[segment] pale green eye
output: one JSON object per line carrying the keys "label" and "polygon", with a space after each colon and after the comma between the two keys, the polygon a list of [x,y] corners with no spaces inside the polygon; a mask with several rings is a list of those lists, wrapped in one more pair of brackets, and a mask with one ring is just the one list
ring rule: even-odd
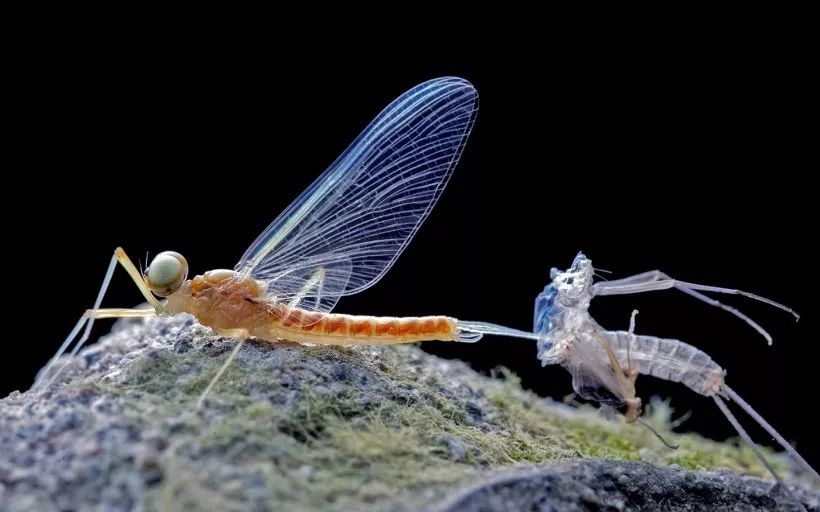
{"label": "pale green eye", "polygon": [[156,255],[143,275],[146,283],[153,293],[159,296],[167,296],[172,294],[180,287],[187,277],[188,267],[187,261],[181,254],[171,251],[166,251]]}

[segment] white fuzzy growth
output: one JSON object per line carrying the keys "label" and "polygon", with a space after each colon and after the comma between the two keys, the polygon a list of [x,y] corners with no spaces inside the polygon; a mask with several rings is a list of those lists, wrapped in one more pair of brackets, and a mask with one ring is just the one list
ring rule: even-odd
{"label": "white fuzzy growth", "polygon": [[147,271],[148,280],[155,286],[165,286],[173,283],[179,279],[180,272],[182,271],[182,265],[178,258],[168,253],[159,253],[152,261]]}

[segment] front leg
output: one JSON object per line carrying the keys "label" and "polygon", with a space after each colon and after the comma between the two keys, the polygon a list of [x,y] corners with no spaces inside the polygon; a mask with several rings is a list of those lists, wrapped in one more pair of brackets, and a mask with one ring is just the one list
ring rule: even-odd
{"label": "front leg", "polygon": [[658,270],[654,270],[618,280],[593,283],[591,290],[593,295],[614,295],[631,294],[675,288],[689,295],[710,305],[724,310],[740,318],[764,337],[771,346],[772,336],[756,322],[737,309],[705,295],[700,291],[739,295],[766,303],[789,312],[799,320],[799,316],[793,309],[764,297],[741,290],[704,285],[677,280]]}
{"label": "front leg", "polygon": [[[82,336],[73,349],[70,355],[76,355],[89,338],[95,318],[111,318],[158,315],[165,314],[163,306],[150,291],[136,267],[122,248],[117,247],[111,259],[92,309],[86,311],[46,365],[40,372],[31,389],[35,389],[43,385],[43,380],[56,362],[63,354],[83,328],[85,326]],[[135,310],[129,309],[107,310],[99,310],[118,262],[132,278],[142,294],[151,305],[154,310]],[[59,373],[59,372],[50,379],[49,384]]]}
{"label": "front leg", "polygon": [[157,316],[155,310],[151,309],[133,309],[118,308],[114,309],[90,309],[85,312],[56,353],[39,373],[37,378],[32,386],[32,390],[41,387],[47,387],[58,377],[62,370],[62,368],[56,372],[44,383],[45,378],[49,375],[50,371],[65,351],[73,339],[77,336],[84,325],[86,325],[86,329],[79,341],[70,352],[70,356],[75,356],[86,342],[90,334],[90,325],[95,319],[116,318],[131,318]]}

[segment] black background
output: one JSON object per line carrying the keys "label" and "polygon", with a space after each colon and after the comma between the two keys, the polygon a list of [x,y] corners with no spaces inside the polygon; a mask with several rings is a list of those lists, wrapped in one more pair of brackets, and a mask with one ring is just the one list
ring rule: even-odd
{"label": "black background", "polygon": [[[817,170],[814,95],[806,62],[787,44],[766,44],[689,45],[625,51],[570,52],[567,47],[473,59],[444,52],[414,61],[343,54],[326,58],[292,57],[282,48],[266,54],[187,47],[74,48],[53,44],[11,74],[9,158],[4,167],[16,177],[5,184],[6,277],[14,283],[7,296],[6,345],[0,368],[0,395],[26,388],[96,293],[113,249],[120,244],[136,259],[170,248],[186,255],[193,274],[233,265],[256,235],[336,157],[382,107],[414,84],[446,73],[467,78],[478,88],[481,103],[476,125],[448,189],[404,255],[377,286],[340,302],[336,311],[378,315],[442,314],[530,329],[534,297],[546,285],[550,266],[567,267],[579,249],[618,278],[657,267],[682,280],[746,289],[792,306],[804,315],[797,325],[787,313],[732,296],[724,299],[757,319],[776,339],[772,347],[738,319],[674,291],[595,300],[591,313],[605,328],[625,329],[631,309],[638,307],[637,332],[682,339],[704,350],[728,370],[728,382],[817,466],[820,461],[814,420],[817,318],[809,299],[815,279],[816,197],[810,179]],[[423,348],[445,357],[462,359],[481,372],[503,365],[521,376],[524,387],[558,399],[571,391],[570,375],[558,367],[540,368],[532,343],[489,336],[475,345],[424,343]],[[734,434],[713,403],[681,386],[643,376],[637,385],[640,396],[668,395],[678,412],[694,411],[684,427],[721,440]],[[122,271],[118,271],[103,305],[129,307],[141,297]],[[760,428],[750,429],[759,441],[767,441]],[[101,321],[97,336],[111,326]]]}

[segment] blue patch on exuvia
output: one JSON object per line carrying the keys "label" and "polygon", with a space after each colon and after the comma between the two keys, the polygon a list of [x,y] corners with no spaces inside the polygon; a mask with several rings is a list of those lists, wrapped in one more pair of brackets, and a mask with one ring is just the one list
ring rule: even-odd
{"label": "blue patch on exuvia", "polygon": [[588,258],[582,253],[584,252],[579,252],[577,256],[574,259],[570,270],[576,272],[580,270],[581,263],[588,260]]}
{"label": "blue patch on exuvia", "polygon": [[554,286],[550,284],[537,297],[535,302],[534,321],[534,332],[541,333],[551,329],[551,318],[555,312],[554,303],[558,293]]}

